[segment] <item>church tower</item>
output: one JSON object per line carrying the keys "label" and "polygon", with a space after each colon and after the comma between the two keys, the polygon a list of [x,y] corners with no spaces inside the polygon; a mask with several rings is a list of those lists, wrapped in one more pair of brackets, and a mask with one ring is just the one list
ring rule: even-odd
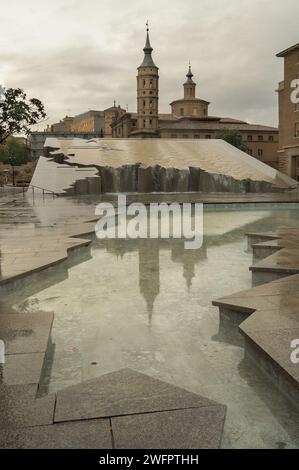
{"label": "church tower", "polygon": [[189,69],[187,75],[186,74],[187,79],[183,86],[184,86],[184,99],[193,98],[197,97],[196,96],[196,84],[193,80],[193,74],[191,70],[191,65],[189,61]]}
{"label": "church tower", "polygon": [[177,118],[200,118],[200,119],[208,117],[208,112],[209,102],[196,97],[196,84],[193,80],[193,75],[190,62],[189,63],[189,68],[186,76],[187,80],[183,83],[184,91],[184,98],[179,99],[174,101],[170,104],[173,117],[174,116]]}
{"label": "church tower", "polygon": [[137,84],[137,130],[131,134],[137,137],[158,137],[158,104],[159,82],[158,68],[153,61],[152,54],[153,49],[150,44],[148,23],[147,22],[146,37],[146,43],[144,49],[144,58],[142,64],[138,67]]}

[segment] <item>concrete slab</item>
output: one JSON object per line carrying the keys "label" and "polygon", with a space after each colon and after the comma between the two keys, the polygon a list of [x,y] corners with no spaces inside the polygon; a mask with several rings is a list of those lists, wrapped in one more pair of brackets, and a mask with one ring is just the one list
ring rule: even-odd
{"label": "concrete slab", "polygon": [[40,426],[18,430],[0,430],[0,447],[4,449],[14,448],[15,449],[112,449],[112,443],[109,420],[91,420],[93,421],[76,422],[44,426]]}
{"label": "concrete slab", "polygon": [[[239,328],[244,337],[246,351],[272,379],[283,393],[297,406],[299,394],[299,377],[298,366],[292,363],[291,358],[292,349],[291,344],[293,340],[299,337],[299,317],[298,313],[299,291],[299,233],[298,228],[288,228],[284,227],[277,230],[277,240],[269,242],[260,243],[257,248],[268,243],[272,245],[276,243],[280,247],[279,251],[267,257],[250,268],[253,272],[253,280],[263,284],[251,289],[231,295],[213,302],[213,304],[219,307],[220,313],[224,310],[226,315],[234,317],[239,314],[241,320]],[[244,322],[242,317],[245,312],[250,315]],[[257,238],[259,234],[250,234],[248,238]]]}
{"label": "concrete slab", "polygon": [[125,369],[105,375],[97,379],[93,379],[68,388],[57,393],[57,400],[54,421],[56,422],[124,415],[185,408],[210,406],[216,404],[208,399],[140,373],[129,369]]}
{"label": "concrete slab", "polygon": [[43,353],[46,351],[54,316],[53,313],[47,312],[42,313],[10,314],[6,315],[0,314],[0,327],[1,337],[5,343],[5,355],[25,353]]}
{"label": "concrete slab", "polygon": [[3,378],[3,382],[8,385],[27,384],[38,384],[39,382],[45,354],[43,353],[33,353],[29,354],[13,354],[6,356],[6,362],[1,366],[2,370]]}
{"label": "concrete slab", "polygon": [[0,400],[1,404],[0,411],[0,430],[15,428],[46,425],[53,423],[54,410],[55,404],[55,395],[49,395],[43,398],[35,399],[36,389],[35,385],[22,385],[6,386],[0,385]]}
{"label": "concrete slab", "polygon": [[225,417],[225,407],[221,406],[208,406],[200,408],[177,410],[139,415],[118,417],[111,420],[115,446],[118,449],[208,449],[214,449],[220,447]]}

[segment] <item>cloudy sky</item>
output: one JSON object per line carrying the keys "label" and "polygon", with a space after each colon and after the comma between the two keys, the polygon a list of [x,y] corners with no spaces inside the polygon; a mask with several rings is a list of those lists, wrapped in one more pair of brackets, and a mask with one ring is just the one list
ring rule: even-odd
{"label": "cloudy sky", "polygon": [[66,114],[72,115],[91,109],[103,109],[112,105],[115,98],[124,108],[127,104],[132,112],[136,110],[136,69],[142,61],[145,38],[145,21],[149,19],[154,61],[160,67],[160,112],[169,112],[169,103],[182,95],[182,86],[190,58],[197,85],[197,95],[211,102],[210,114],[228,116],[270,125],[277,125],[277,99],[275,91],[278,81],[283,78],[282,60],[275,57],[276,53],[299,42],[298,20],[299,16],[299,1],[294,0],[151,0],[147,2],[143,0],[0,0],[0,84],[9,87],[23,87],[30,96],[39,98],[44,102],[48,116],[47,124],[57,121]]}

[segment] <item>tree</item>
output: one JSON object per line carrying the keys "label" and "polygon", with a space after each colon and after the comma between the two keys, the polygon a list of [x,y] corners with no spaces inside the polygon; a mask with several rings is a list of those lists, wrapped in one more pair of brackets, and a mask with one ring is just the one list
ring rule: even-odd
{"label": "tree", "polygon": [[11,88],[7,88],[3,94],[3,98],[0,102],[0,144],[4,142],[6,139],[14,134],[30,134],[30,126],[31,126],[36,124],[46,117],[46,114],[44,110],[44,106],[41,101],[35,98],[27,99],[26,93],[20,88],[15,89]]}
{"label": "tree", "polygon": [[6,164],[10,164],[13,166],[18,166],[27,163],[30,159],[30,155],[29,150],[24,143],[21,142],[17,139],[13,137],[9,137],[0,147],[0,162]]}
{"label": "tree", "polygon": [[9,137],[2,145],[0,143],[0,162],[11,165],[12,171],[12,182],[15,187],[15,178],[18,172],[16,171],[15,167],[27,163],[30,159],[30,155],[29,150],[25,144],[13,137]]}
{"label": "tree", "polygon": [[221,139],[225,141],[239,149],[247,153],[249,149],[247,145],[243,142],[242,137],[238,130],[230,129],[224,129],[222,130],[217,132],[215,138],[217,139]]}

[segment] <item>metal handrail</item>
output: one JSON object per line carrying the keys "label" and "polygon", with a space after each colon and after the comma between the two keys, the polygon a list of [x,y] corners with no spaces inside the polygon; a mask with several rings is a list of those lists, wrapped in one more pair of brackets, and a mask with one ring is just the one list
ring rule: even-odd
{"label": "metal handrail", "polygon": [[287,188],[288,191],[290,191],[294,189],[298,189],[296,190],[299,191],[299,181],[298,183],[294,185]]}
{"label": "metal handrail", "polygon": [[55,192],[49,189],[40,187],[35,185],[30,184],[26,186],[24,186],[22,187],[23,191],[23,197],[25,194],[25,188],[32,188],[32,193],[34,198],[34,190],[37,189],[41,190],[44,198],[45,194],[49,194],[53,195],[53,199],[56,197],[54,196],[58,196]]}

